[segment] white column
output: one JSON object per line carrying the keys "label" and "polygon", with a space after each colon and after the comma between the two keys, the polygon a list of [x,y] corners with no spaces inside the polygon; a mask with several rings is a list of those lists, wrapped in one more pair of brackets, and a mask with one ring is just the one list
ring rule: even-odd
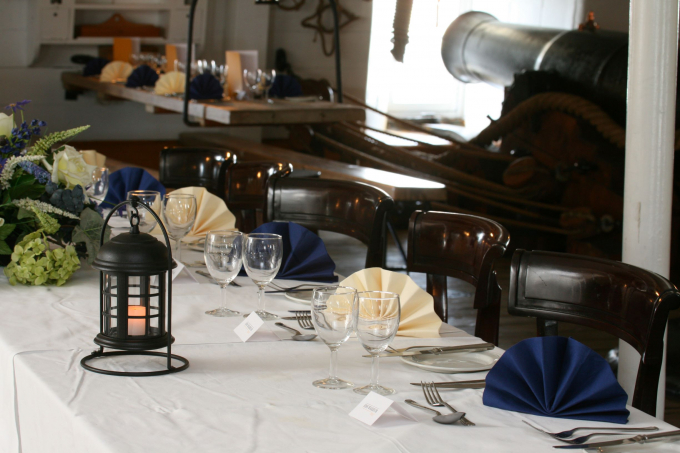
{"label": "white column", "polygon": [[[670,267],[671,214],[674,147],[678,36],[678,0],[630,0],[630,35],[628,81],[626,152],[624,198],[623,243],[623,261],[655,272],[668,278]],[[640,356],[630,345],[620,340],[618,380],[632,398]],[[657,417],[663,418],[665,390],[665,361],[658,388]]]}

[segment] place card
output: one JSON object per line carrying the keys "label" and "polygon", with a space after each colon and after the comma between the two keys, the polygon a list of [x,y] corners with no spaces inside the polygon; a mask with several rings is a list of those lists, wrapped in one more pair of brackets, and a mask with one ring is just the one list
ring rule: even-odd
{"label": "place card", "polygon": [[350,412],[350,416],[370,426],[374,424],[389,408],[391,408],[404,417],[415,422],[417,420],[398,403],[384,396],[378,394],[374,392],[370,392],[361,402],[357,407]]}
{"label": "place card", "polygon": [[252,312],[249,316],[244,319],[234,330],[234,331],[241,340],[241,341],[246,342],[265,322],[258,316],[256,312]]}

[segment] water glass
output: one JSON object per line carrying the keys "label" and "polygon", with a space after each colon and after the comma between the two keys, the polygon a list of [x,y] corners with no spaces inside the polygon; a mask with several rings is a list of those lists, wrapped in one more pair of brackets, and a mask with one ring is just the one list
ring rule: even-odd
{"label": "water glass", "polygon": [[205,311],[206,314],[218,317],[231,317],[241,315],[238,311],[230,310],[227,306],[227,287],[240,271],[242,263],[243,240],[244,236],[241,232],[235,231],[210,231],[206,236],[204,250],[204,257],[207,268],[210,274],[221,287],[222,307],[213,310]]}
{"label": "water glass", "polygon": [[162,202],[162,213],[165,226],[169,235],[175,242],[175,247],[174,256],[177,261],[181,261],[181,239],[189,233],[193,227],[196,219],[197,207],[197,202],[194,195],[177,193],[170,193],[165,196]]}
{"label": "water glass", "polygon": [[[134,196],[151,208],[156,214],[160,216],[161,208],[161,195],[159,191],[143,190],[127,191],[127,199],[130,200]],[[139,219],[139,231],[143,233],[150,233],[156,226],[157,222],[153,216],[144,208],[138,209]],[[131,211],[128,207],[127,211],[128,221],[131,217]]]}
{"label": "water glass", "polygon": [[93,181],[85,186],[85,192],[89,198],[96,201],[100,204],[103,202],[108,192],[109,186],[109,169],[106,167],[97,167],[92,172],[91,177]]}
{"label": "water glass", "polygon": [[357,293],[358,304],[355,313],[355,319],[357,336],[362,345],[372,355],[371,381],[368,385],[354,389],[354,392],[365,395],[371,391],[383,395],[395,394],[395,390],[380,385],[378,381],[379,377],[379,354],[387,348],[394,338],[398,330],[400,319],[400,299],[398,294],[379,291],[366,291]]}
{"label": "water glass", "polygon": [[250,71],[244,68],[243,73],[243,80],[248,90],[251,99],[257,99],[262,96],[263,92],[261,84],[262,75],[262,71],[258,69],[257,71]]}
{"label": "water glass", "polygon": [[243,264],[248,275],[258,287],[258,309],[255,311],[262,320],[272,320],[280,318],[276,315],[265,311],[264,289],[275,277],[281,265],[283,250],[282,238],[280,235],[267,233],[250,233],[244,242],[243,257]]}
{"label": "water glass", "polygon": [[276,71],[272,69],[273,70],[266,70],[261,72],[260,84],[265,94],[265,99],[270,103],[269,96],[269,90],[271,89],[274,80],[276,76]]}
{"label": "water glass", "polygon": [[354,329],[355,318],[354,314],[357,304],[357,293],[356,288],[337,286],[315,288],[312,296],[311,307],[311,318],[317,334],[331,350],[329,377],[314,381],[313,385],[320,388],[329,389],[344,389],[354,387],[353,383],[337,378],[337,352],[340,346],[347,340]]}

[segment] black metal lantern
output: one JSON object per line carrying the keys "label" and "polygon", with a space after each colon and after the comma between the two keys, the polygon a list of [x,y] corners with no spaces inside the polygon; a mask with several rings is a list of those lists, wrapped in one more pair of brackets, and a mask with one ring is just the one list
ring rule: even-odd
{"label": "black metal lantern", "polygon": [[[92,266],[100,271],[100,331],[93,341],[100,347],[81,360],[81,365],[87,370],[104,374],[126,376],[155,376],[186,370],[189,365],[188,359],[170,353],[174,339],[171,334],[172,283],[172,269],[176,267],[171,255],[169,238],[161,221],[155,212],[137,198],[134,197],[115,206],[107,217],[102,228],[99,252]],[[124,355],[162,356],[167,358],[167,368],[156,371],[138,372],[113,371],[95,367],[88,363],[97,358]],[[103,245],[105,230],[111,216],[124,205],[131,205],[130,232],[118,235]],[[149,234],[139,232],[139,219],[138,210],[140,206],[149,211],[160,226],[165,240],[165,245]],[[180,361],[182,366],[172,367],[172,359]],[[152,352],[165,346],[167,352]],[[117,350],[104,353],[104,348]]]}

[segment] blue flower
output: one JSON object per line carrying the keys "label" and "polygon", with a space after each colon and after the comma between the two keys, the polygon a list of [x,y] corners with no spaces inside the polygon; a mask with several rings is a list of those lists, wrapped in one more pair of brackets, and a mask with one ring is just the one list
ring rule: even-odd
{"label": "blue flower", "polygon": [[51,181],[51,174],[40,166],[32,162],[25,161],[18,164],[23,170],[30,174],[34,176],[39,183],[45,184]]}
{"label": "blue flower", "polygon": [[44,121],[39,121],[38,125],[41,127],[43,127],[47,125],[48,124]]}
{"label": "blue flower", "polygon": [[9,110],[11,109],[13,113],[16,113],[18,109],[19,110],[23,110],[23,107],[27,104],[31,102],[30,100],[23,100],[25,101],[21,101],[11,104],[7,105],[4,109]]}

